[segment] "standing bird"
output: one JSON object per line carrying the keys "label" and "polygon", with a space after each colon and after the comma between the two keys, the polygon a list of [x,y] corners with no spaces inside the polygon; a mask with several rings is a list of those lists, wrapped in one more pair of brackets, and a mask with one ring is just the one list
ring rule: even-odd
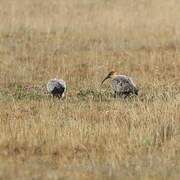
{"label": "standing bird", "polygon": [[50,80],[49,80],[47,84],[47,91],[53,95],[53,97],[57,97],[60,98],[64,97],[64,94],[66,90],[66,84],[64,80],[55,78]]}
{"label": "standing bird", "polygon": [[101,84],[103,84],[105,80],[110,79],[108,78],[112,79],[112,88],[116,96],[117,95],[127,98],[125,97],[129,96],[131,94],[139,95],[138,94],[138,89],[134,83],[131,78],[124,75],[117,75],[116,71],[112,70],[106,77],[102,82]]}

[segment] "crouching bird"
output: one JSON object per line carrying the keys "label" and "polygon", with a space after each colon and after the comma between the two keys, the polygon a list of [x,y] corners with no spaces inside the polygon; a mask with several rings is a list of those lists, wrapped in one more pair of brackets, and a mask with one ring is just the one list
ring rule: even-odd
{"label": "crouching bird", "polygon": [[50,80],[49,80],[47,84],[47,91],[51,94],[52,94],[53,97],[63,98],[65,94],[66,90],[66,84],[64,80],[55,78]]}
{"label": "crouching bird", "polygon": [[105,78],[102,82],[101,84],[103,84],[105,80],[109,79],[109,77],[112,81],[112,88],[115,94],[115,96],[121,96],[125,98],[130,95],[132,94],[137,95],[138,95],[138,89],[134,83],[131,78],[125,75],[117,75],[117,72],[114,70],[112,70]]}

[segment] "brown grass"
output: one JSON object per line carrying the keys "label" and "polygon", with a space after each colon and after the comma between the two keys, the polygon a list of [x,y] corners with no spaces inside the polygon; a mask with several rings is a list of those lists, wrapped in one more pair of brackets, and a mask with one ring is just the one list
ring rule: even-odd
{"label": "brown grass", "polygon": [[[179,179],[180,175],[180,47],[180,5],[178,0],[165,1],[161,0],[154,1],[136,0],[119,1],[115,0],[71,0],[63,1],[23,0],[5,1],[1,0],[0,7],[0,102],[0,179],[118,179]],[[140,89],[140,93],[137,98],[121,99],[114,99],[108,82],[100,89],[100,82],[112,67],[116,69],[121,74],[126,74],[132,77]],[[57,75],[64,79],[68,85],[67,97],[59,101],[48,96],[45,90],[47,80]]]}

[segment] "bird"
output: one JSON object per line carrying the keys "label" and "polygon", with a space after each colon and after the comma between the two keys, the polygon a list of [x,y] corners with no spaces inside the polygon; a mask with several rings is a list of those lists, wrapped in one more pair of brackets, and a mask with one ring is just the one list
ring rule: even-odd
{"label": "bird", "polygon": [[112,81],[112,88],[115,94],[115,96],[121,96],[125,98],[130,95],[132,94],[137,95],[138,95],[138,91],[139,91],[135,84],[134,83],[131,78],[125,75],[117,75],[117,72],[114,70],[110,71],[109,73],[104,79],[101,84],[101,86],[104,82],[106,80],[110,78]]}
{"label": "bird", "polygon": [[47,91],[51,94],[52,94],[53,97],[63,98],[65,94],[66,90],[66,84],[64,80],[55,78],[54,79],[50,79],[47,84]]}

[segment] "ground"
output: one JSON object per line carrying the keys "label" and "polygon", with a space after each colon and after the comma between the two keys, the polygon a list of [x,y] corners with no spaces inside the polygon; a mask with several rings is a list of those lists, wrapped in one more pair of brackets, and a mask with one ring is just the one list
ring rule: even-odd
{"label": "ground", "polygon": [[[154,1],[132,0],[123,1],[119,0],[71,0],[63,1],[23,0],[1,1],[0,8],[0,103],[0,179],[79,179],[179,179],[180,175],[180,61],[180,5],[178,0],[165,1],[161,0]],[[109,80],[100,87],[101,82],[111,69],[115,69],[118,73],[130,76],[139,87],[139,97],[121,98],[114,98]],[[63,78],[67,84],[66,98],[59,100],[51,97],[46,90],[46,84],[48,80],[55,77]]]}

